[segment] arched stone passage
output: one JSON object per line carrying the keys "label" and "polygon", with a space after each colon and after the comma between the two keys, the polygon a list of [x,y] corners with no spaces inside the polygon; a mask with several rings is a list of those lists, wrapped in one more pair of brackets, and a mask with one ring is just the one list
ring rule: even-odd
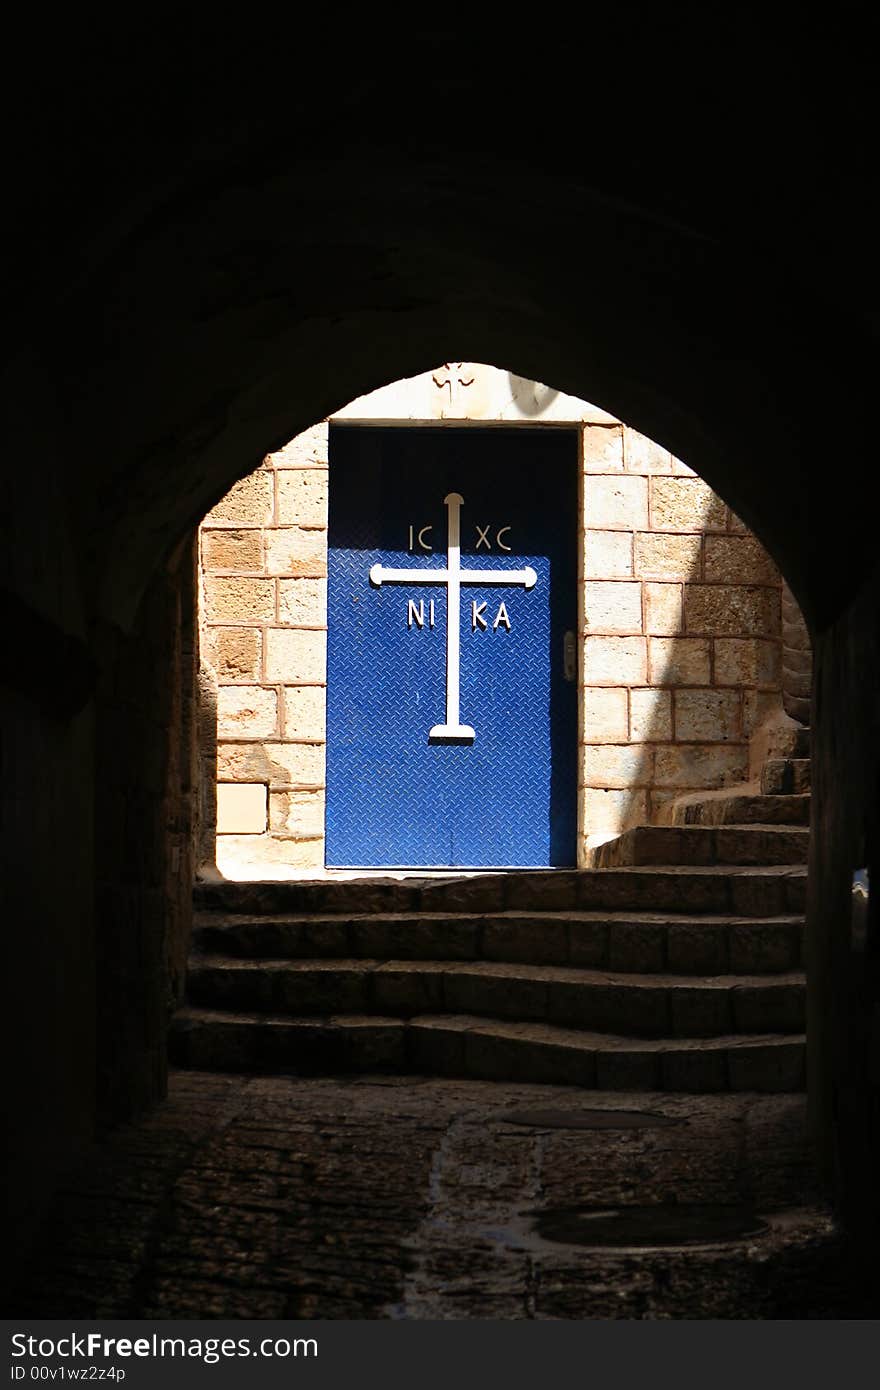
{"label": "arched stone passage", "polygon": [[[48,342],[32,326],[11,387],[7,422],[13,456],[31,466],[37,420],[40,472],[22,480],[6,559],[13,591],[98,662],[98,694],[82,714],[72,695],[61,729],[22,694],[10,697],[8,728],[16,752],[9,784],[18,811],[6,846],[13,856],[23,977],[37,980],[46,951],[67,968],[42,974],[48,1030],[23,999],[19,1033],[32,1075],[24,1077],[22,1171],[33,1184],[47,1144],[46,1094],[60,1125],[57,1152],[90,1127],[94,1047],[75,1012],[89,998],[98,959],[105,996],[99,1050],[113,1062],[113,1111],[135,1111],[161,1094],[169,985],[166,884],[189,885],[169,840],[172,704],[150,707],[135,691],[139,670],[177,644],[179,591],[167,558],[204,511],[264,453],[358,394],[449,357],[488,360],[604,404],[691,463],[752,527],[787,575],[816,636],[817,808],[811,907],[811,1083],[826,1166],[837,1148],[844,1192],[866,1202],[877,1134],[868,1118],[871,982],[854,971],[847,926],[851,872],[877,860],[878,594],[870,514],[857,504],[872,469],[867,449],[853,454],[846,489],[827,486],[827,437],[816,412],[845,402],[850,436],[870,440],[876,359],[859,314],[813,299],[742,239],[725,245],[590,189],[586,181],[508,160],[410,163],[385,153],[367,164],[360,156],[293,166],[288,156],[254,159],[243,176],[209,175],[172,199],[144,196],[155,209],[66,294]],[[43,845],[58,836],[79,876],[63,902],[46,896]],[[27,688],[13,659],[7,678],[15,689]],[[93,803],[100,834],[94,859],[90,835]],[[833,1120],[835,1092],[848,1098]]]}

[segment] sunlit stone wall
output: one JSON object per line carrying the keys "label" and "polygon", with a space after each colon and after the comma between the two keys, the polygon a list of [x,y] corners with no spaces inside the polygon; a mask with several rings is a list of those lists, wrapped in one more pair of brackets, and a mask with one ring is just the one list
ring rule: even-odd
{"label": "sunlit stone wall", "polygon": [[[780,710],[781,578],[766,552],[719,497],[679,459],[600,409],[542,385],[481,364],[447,363],[437,370],[374,392],[340,411],[333,421],[355,423],[515,423],[577,428],[580,442],[581,478],[578,524],[579,580],[579,724],[578,745],[580,850],[633,824],[652,821],[666,801],[692,790],[714,789],[748,780],[750,738],[763,720]],[[232,877],[323,870],[327,589],[328,422],[323,422],[293,440],[232,489],[204,519],[200,537],[201,650],[206,673],[217,685],[217,853],[220,870]]]}

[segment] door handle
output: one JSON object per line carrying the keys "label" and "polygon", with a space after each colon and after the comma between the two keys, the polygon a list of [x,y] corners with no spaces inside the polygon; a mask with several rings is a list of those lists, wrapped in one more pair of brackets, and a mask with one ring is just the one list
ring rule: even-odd
{"label": "door handle", "polygon": [[574,630],[564,632],[563,643],[563,673],[565,681],[572,682],[576,679],[576,642]]}

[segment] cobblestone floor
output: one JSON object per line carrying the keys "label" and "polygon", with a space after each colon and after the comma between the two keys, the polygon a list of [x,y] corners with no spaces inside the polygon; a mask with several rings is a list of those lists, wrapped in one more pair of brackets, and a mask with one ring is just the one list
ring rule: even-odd
{"label": "cobblestone floor", "polygon": [[[16,1300],[18,1316],[75,1318],[759,1318],[847,1316],[840,1243],[832,1222],[815,1200],[806,1153],[804,1099],[799,1096],[634,1096],[550,1086],[378,1076],[347,1078],[238,1077],[186,1072],[173,1075],[168,1101],[146,1120],[118,1131],[93,1151],[68,1183]],[[617,1207],[668,1202],[752,1203],[769,1224],[765,1235],[698,1247],[600,1249],[542,1239],[535,1231],[535,1215],[573,1206]],[[589,1106],[660,1111],[686,1122],[666,1128],[622,1131],[521,1127],[501,1118],[514,1109],[537,1106],[579,1110]]]}

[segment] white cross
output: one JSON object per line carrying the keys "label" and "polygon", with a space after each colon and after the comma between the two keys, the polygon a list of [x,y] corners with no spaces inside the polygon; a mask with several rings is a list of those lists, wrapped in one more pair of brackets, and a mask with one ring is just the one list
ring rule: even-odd
{"label": "white cross", "polygon": [[378,587],[385,583],[443,584],[447,586],[446,683],[446,721],[429,729],[429,740],[442,741],[474,742],[475,729],[460,722],[460,584],[490,584],[521,585],[530,590],[537,581],[537,574],[531,566],[515,570],[462,569],[460,559],[460,512],[464,499],[460,494],[452,492],[443,499],[448,511],[447,565],[445,569],[395,569],[376,564],[371,567],[369,575],[371,583]]}

